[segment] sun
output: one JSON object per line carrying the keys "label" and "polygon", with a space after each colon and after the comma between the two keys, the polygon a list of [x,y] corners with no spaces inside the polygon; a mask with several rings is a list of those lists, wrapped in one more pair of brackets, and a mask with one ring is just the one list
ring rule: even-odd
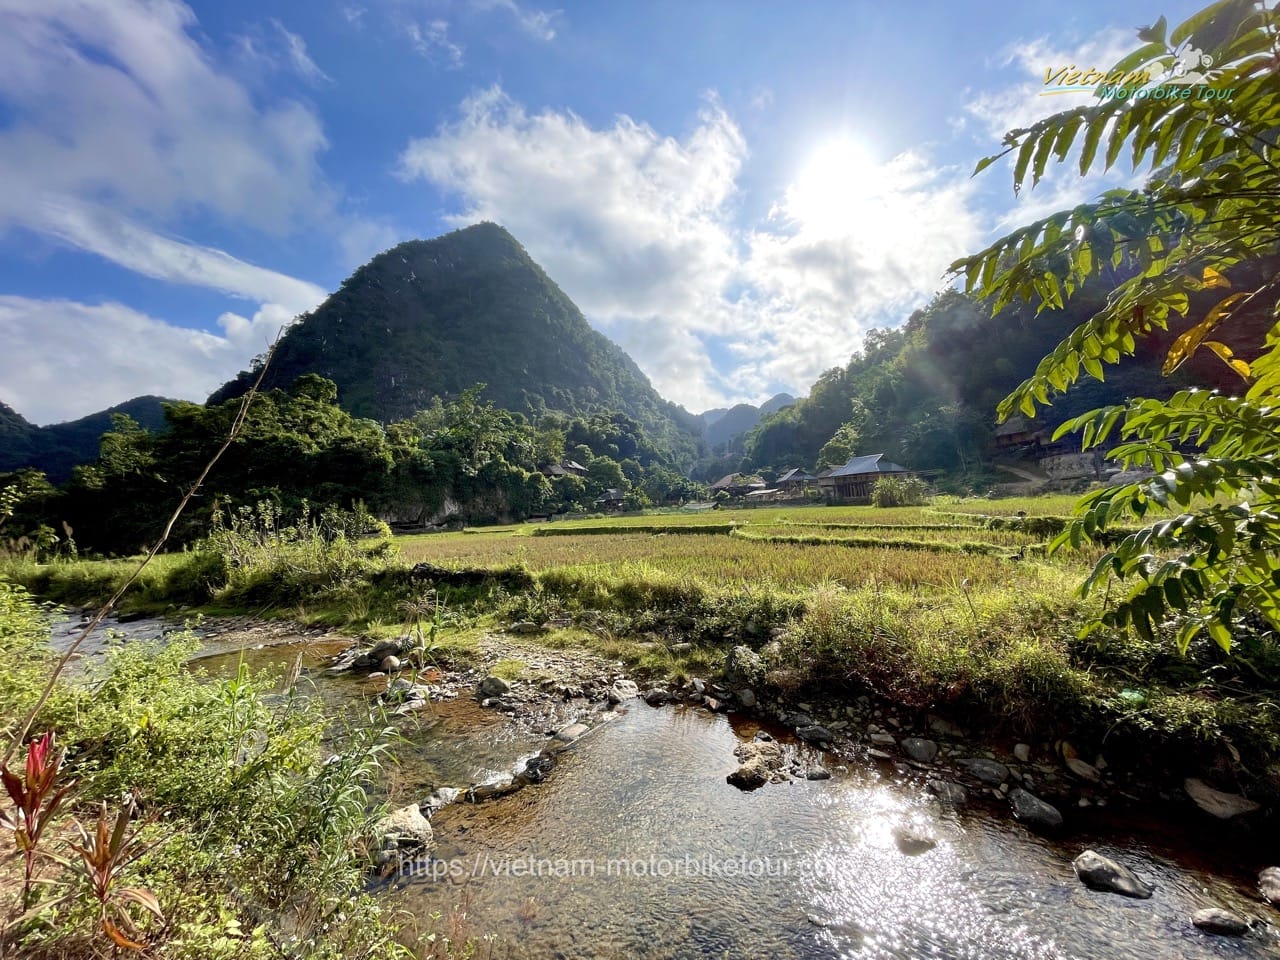
{"label": "sun", "polygon": [[851,137],[841,137],[826,141],[814,149],[794,183],[786,192],[785,213],[806,227],[821,233],[845,233],[877,214],[879,191],[877,166],[861,143]]}

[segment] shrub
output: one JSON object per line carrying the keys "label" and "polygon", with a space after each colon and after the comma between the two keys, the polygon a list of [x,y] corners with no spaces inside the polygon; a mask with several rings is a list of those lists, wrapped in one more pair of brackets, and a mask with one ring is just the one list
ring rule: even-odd
{"label": "shrub", "polygon": [[923,506],[927,499],[927,487],[920,478],[912,476],[903,478],[891,476],[878,478],[872,493],[872,505],[879,507]]}

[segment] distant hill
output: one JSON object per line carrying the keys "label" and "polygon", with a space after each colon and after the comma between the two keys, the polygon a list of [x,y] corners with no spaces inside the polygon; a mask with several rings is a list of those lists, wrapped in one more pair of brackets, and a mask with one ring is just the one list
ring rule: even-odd
{"label": "distant hill", "polygon": [[707,411],[701,415],[704,438],[713,449],[728,444],[752,430],[764,416],[795,404],[798,400],[789,394],[780,393],[766,401],[758,407],[744,403],[727,409],[719,408]]}
{"label": "distant hill", "polygon": [[127,414],[145,429],[156,431],[165,429],[166,423],[162,407],[168,400],[155,396],[142,396],[72,421],[41,427],[32,424],[4,403],[0,403],[0,472],[32,467],[44,471],[54,483],[66,482],[75,466],[91,462],[98,457],[100,436],[111,428],[112,415],[118,413]]}
{"label": "distant hill", "polygon": [[[550,409],[578,416],[607,411],[626,413],[643,424],[649,437],[670,451],[674,462],[687,466],[697,454],[699,424],[694,416],[660,397],[628,354],[589,325],[581,312],[505,229],[486,222],[430,240],[405,242],[379,255],[353,273],[332,296],[285,332],[263,385],[283,388],[303,373],[314,372],[337,383],[339,404],[355,415],[386,422],[405,418],[426,407],[435,396],[453,397],[479,381],[487,385],[483,396],[501,407],[535,416]],[[214,393],[209,402],[220,402],[244,394],[256,374],[246,370]]]}

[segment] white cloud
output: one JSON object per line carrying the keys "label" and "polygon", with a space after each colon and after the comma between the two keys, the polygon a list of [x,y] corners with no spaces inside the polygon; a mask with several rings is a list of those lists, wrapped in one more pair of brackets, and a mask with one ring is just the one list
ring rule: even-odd
{"label": "white cloud", "polygon": [[523,7],[515,0],[472,0],[472,5],[478,10],[501,10],[510,14],[525,31],[535,38],[548,42],[554,39],[556,35],[554,21],[563,14],[561,10],[550,11]]}
{"label": "white cloud", "polygon": [[[709,98],[691,131],[677,140],[623,115],[601,130],[572,114],[548,110],[533,115],[496,87],[467,99],[457,121],[408,144],[400,160],[404,177],[428,180],[462,199],[457,225],[488,218],[506,226],[595,323],[632,354],[662,394],[696,409],[745,396],[761,399],[781,386],[804,392],[820,371],[847,358],[870,325],[896,325],[942,284],[942,270],[979,237],[965,172],[932,168],[922,156],[908,154],[858,171],[865,195],[845,194],[850,216],[834,223],[817,223],[796,184],[776,206],[774,219],[748,230],[737,225],[738,178],[748,150],[738,126],[714,98]],[[733,373],[716,373],[712,351],[740,359]]]}
{"label": "white cloud", "polygon": [[0,133],[0,207],[11,208],[32,198],[63,196],[95,201],[130,217],[173,218],[200,212],[243,226],[281,233],[330,215],[336,198],[322,177],[315,157],[327,144],[318,118],[309,108],[288,99],[258,105],[239,82],[218,70],[191,35],[196,20],[188,7],[169,0],[0,0],[5,29],[0,32],[0,92],[13,116]]}
{"label": "white cloud", "polygon": [[1073,46],[1066,46],[1045,37],[1015,42],[1004,50],[998,66],[1013,69],[1025,79],[996,90],[976,93],[965,110],[977,120],[997,145],[1009,130],[1027,127],[1055,112],[1092,103],[1092,95],[1086,92],[1045,96],[1045,71],[1074,65],[1083,70],[1093,67],[1103,70],[1109,69],[1135,46],[1134,30],[1111,28]]}
{"label": "white cloud", "polygon": [[449,38],[449,24],[440,18],[423,24],[411,20],[404,23],[402,28],[417,54],[435,62],[441,63],[449,69],[458,69],[463,65],[465,50],[463,46]]}
{"label": "white cloud", "polygon": [[4,385],[4,400],[33,422],[42,424],[76,418],[134,396],[150,394],[200,401],[268,345],[285,316],[266,308],[251,320],[226,314],[222,319],[224,336],[176,327],[117,303],[88,304],[62,300],[42,300],[0,295],[0,338],[8,348],[0,353],[0,380]]}
{"label": "white cloud", "polygon": [[311,309],[325,297],[325,291],[317,285],[239,260],[222,251],[165,237],[107,211],[65,200],[47,199],[40,207],[32,226],[75,247],[101,256],[138,273],[157,279],[206,287],[235,296],[262,302],[275,301],[298,313]]}
{"label": "white cloud", "polygon": [[296,72],[311,83],[330,82],[331,78],[318,67],[308,54],[305,42],[302,37],[286,29],[279,19],[272,18],[270,22],[279,35],[284,45],[288,61]]}

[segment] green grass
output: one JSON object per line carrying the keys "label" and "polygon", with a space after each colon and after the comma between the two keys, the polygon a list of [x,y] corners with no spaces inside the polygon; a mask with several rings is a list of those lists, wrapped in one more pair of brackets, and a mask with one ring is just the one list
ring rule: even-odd
{"label": "green grass", "polygon": [[[210,603],[296,617],[377,636],[407,631],[406,602],[421,602],[430,588],[409,576],[410,565],[425,562],[454,570],[494,572],[489,582],[437,590],[443,612],[431,646],[442,660],[472,660],[485,632],[516,620],[543,621],[568,614],[575,624],[538,642],[588,646],[642,671],[679,678],[712,673],[730,646],[741,642],[766,651],[772,683],[798,693],[821,687],[842,695],[869,691],[914,709],[952,709],[1020,730],[1130,734],[1135,743],[1166,747],[1186,757],[1213,754],[1226,741],[1240,754],[1239,777],[1264,777],[1280,750],[1280,656],[1273,637],[1241,639],[1232,657],[1207,644],[1179,657],[1170,638],[1149,645],[1111,632],[1081,641],[1078,629],[1101,608],[1078,599],[1076,588],[1101,553],[1100,548],[1044,556],[1041,544],[1072,506],[1070,497],[953,501],[912,508],[800,507],[600,518],[401,537],[389,548],[335,558],[310,550],[261,555],[210,591]],[[87,597],[127,569],[125,564],[78,564],[13,570],[49,597]],[[219,567],[200,553],[164,559],[142,586],[144,600],[161,604],[172,588],[195,592]]]}

